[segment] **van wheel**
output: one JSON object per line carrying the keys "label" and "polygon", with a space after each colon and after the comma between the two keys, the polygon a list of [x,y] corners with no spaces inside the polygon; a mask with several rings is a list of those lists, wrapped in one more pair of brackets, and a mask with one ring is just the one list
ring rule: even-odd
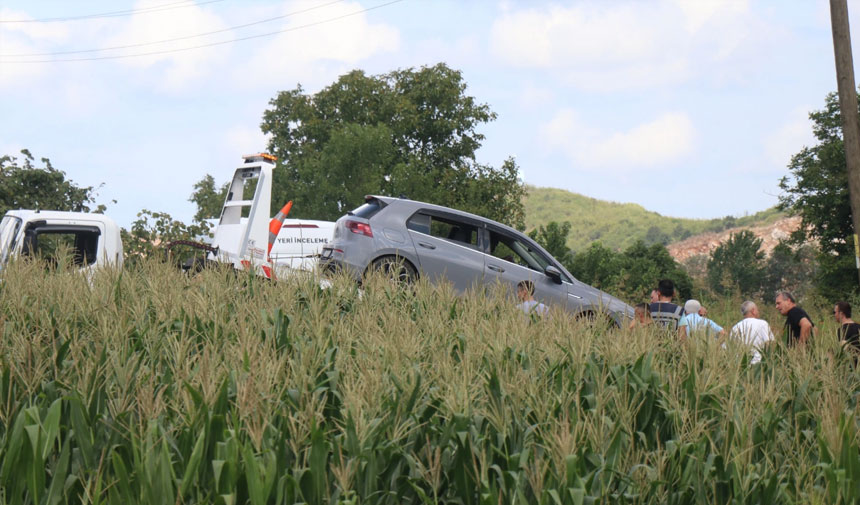
{"label": "van wheel", "polygon": [[412,284],[417,277],[416,271],[410,262],[400,257],[392,256],[386,256],[374,260],[371,266],[372,272],[379,272],[387,278],[393,281],[407,285]]}

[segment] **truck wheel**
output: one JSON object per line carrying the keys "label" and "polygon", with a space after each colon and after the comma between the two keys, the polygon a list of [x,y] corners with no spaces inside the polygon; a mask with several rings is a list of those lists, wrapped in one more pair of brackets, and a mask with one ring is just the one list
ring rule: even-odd
{"label": "truck wheel", "polygon": [[417,274],[415,269],[410,262],[400,257],[392,256],[386,256],[374,260],[371,266],[372,271],[381,273],[390,280],[407,285],[411,284],[415,281]]}

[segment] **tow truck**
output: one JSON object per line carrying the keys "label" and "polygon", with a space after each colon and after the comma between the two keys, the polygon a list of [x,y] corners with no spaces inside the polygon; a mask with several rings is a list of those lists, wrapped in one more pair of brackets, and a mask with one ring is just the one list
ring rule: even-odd
{"label": "tow truck", "polygon": [[[273,219],[268,216],[271,203],[273,172],[277,159],[270,154],[259,153],[243,156],[243,164],[235,170],[211,243],[207,244],[184,241],[172,243],[168,246],[185,245],[205,250],[207,254],[203,264],[230,264],[237,270],[252,270],[259,275],[271,279],[291,274],[298,270],[311,270],[315,267],[322,245],[332,238],[334,222],[286,219],[292,207],[292,202],[287,202]],[[185,268],[191,268],[195,264],[187,264]],[[284,237],[281,230],[288,230]]]}
{"label": "tow truck", "polygon": [[[211,243],[176,241],[166,245],[168,250],[180,246],[188,246],[205,251],[205,257],[195,265],[227,264],[238,270],[250,270],[269,279],[289,275],[298,270],[310,270],[314,268],[322,245],[332,238],[334,222],[286,219],[292,205],[289,201],[273,219],[269,218],[273,172],[276,162],[275,156],[264,153],[243,156],[243,164],[235,170]],[[123,248],[120,229],[112,219],[102,214],[18,209],[7,212],[0,223],[0,269],[14,256],[33,256],[51,252],[62,244],[71,249],[74,264],[85,270],[92,270],[109,265],[123,266]]]}

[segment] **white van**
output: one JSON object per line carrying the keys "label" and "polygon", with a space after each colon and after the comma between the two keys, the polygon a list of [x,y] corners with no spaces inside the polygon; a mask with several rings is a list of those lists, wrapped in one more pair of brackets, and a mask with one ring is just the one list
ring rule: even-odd
{"label": "white van", "polygon": [[[280,266],[286,266],[294,269],[313,270],[316,265],[324,244],[332,240],[335,223],[328,221],[297,219],[285,219],[275,242],[272,247],[270,257],[273,262]],[[218,219],[206,219],[213,231],[218,225]],[[201,240],[212,245],[212,238],[206,237]],[[247,218],[241,218],[241,224],[247,223]]]}
{"label": "white van", "polygon": [[332,240],[335,223],[328,221],[293,219],[285,219],[280,232],[277,237],[270,254],[271,259],[275,264],[288,266],[295,269],[312,270],[316,265],[324,244]]}

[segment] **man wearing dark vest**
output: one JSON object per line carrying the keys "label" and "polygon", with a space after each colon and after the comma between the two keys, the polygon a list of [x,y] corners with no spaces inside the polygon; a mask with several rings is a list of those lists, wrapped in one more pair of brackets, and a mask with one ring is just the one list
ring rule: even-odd
{"label": "man wearing dark vest", "polygon": [[673,331],[677,330],[679,336],[682,340],[686,338],[686,329],[687,323],[683,307],[677,305],[671,302],[675,291],[673,280],[664,279],[659,281],[657,289],[658,301],[654,302],[649,305],[653,322]]}

